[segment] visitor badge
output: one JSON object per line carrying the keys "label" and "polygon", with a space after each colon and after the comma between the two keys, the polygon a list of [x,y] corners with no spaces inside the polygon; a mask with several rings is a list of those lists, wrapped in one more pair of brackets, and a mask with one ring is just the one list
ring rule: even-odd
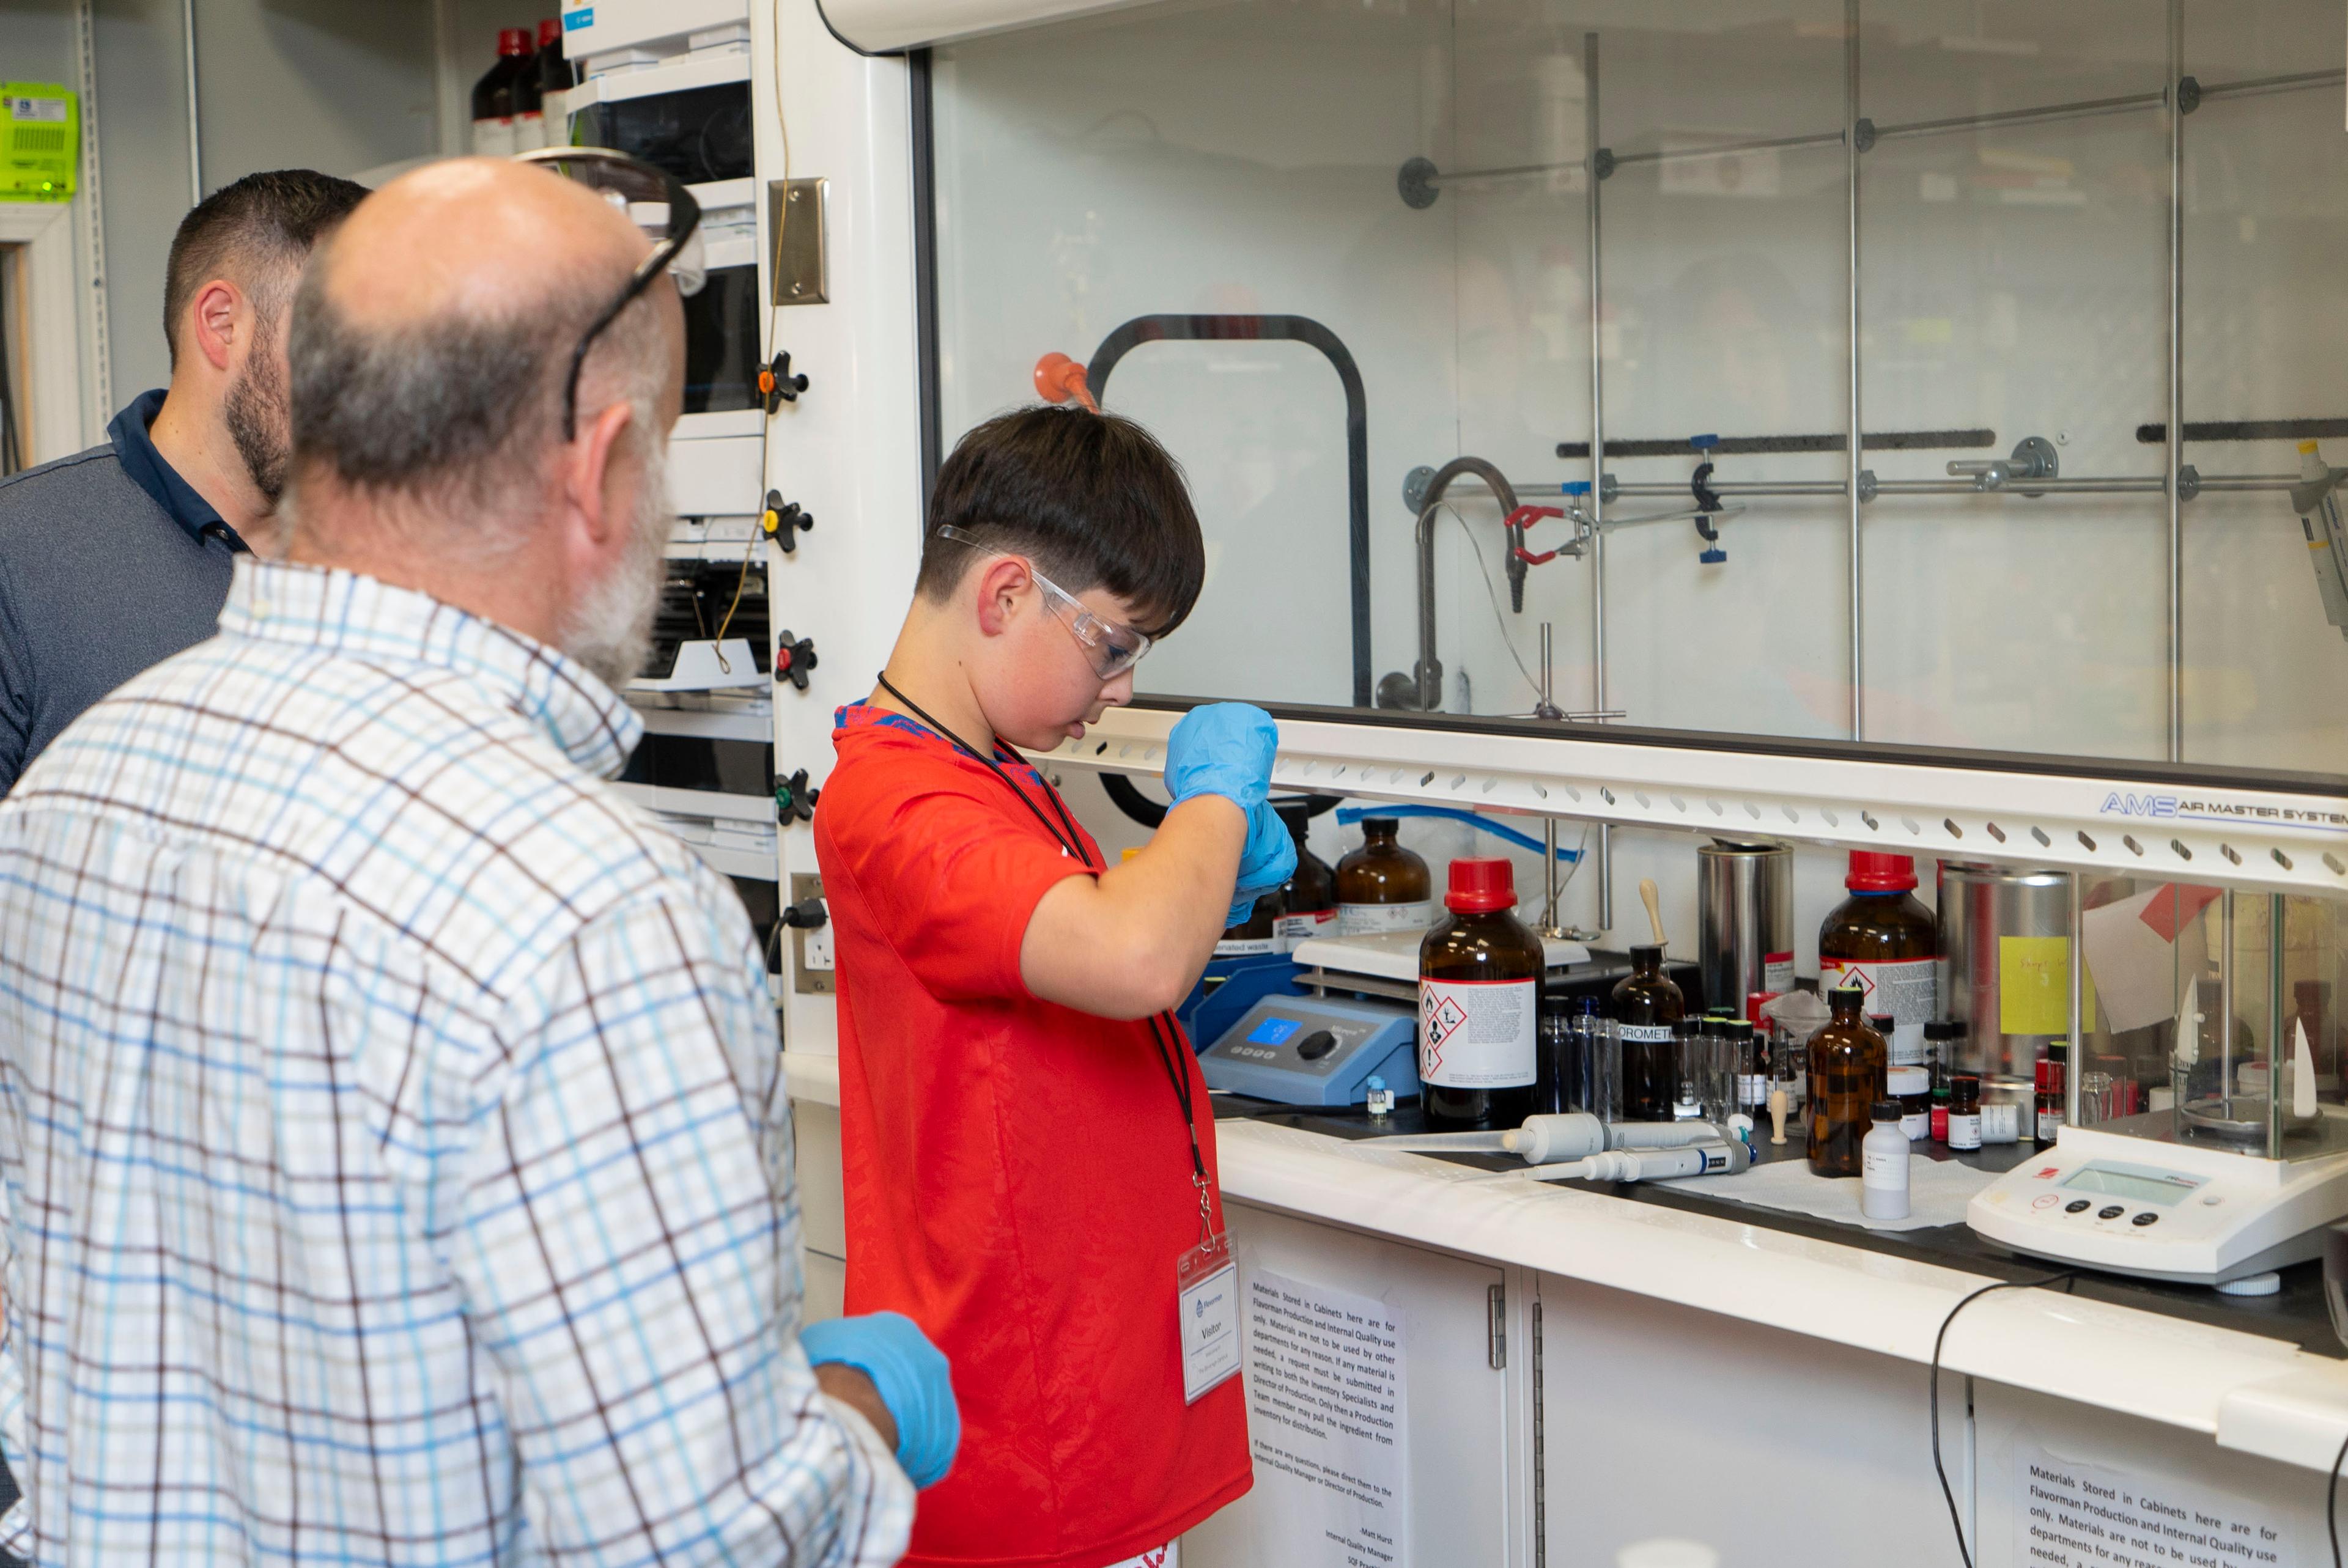
{"label": "visitor badge", "polygon": [[1178,1261],[1178,1304],[1186,1404],[1191,1403],[1240,1371],[1241,1358],[1238,1311],[1237,1272],[1226,1234],[1216,1230],[1197,1246],[1187,1248]]}

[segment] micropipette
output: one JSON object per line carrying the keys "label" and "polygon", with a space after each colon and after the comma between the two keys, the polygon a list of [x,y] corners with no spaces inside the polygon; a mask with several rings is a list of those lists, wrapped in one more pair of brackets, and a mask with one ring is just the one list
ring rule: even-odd
{"label": "micropipette", "polygon": [[1716,1124],[1701,1121],[1624,1122],[1607,1123],[1590,1112],[1564,1112],[1532,1116],[1516,1129],[1426,1134],[1402,1134],[1361,1141],[1395,1153],[1514,1153],[1531,1164],[1545,1164],[1620,1149],[1659,1149],[1731,1140]]}
{"label": "micropipette", "polygon": [[1505,1173],[1505,1179],[1547,1182],[1571,1180],[1632,1182],[1740,1173],[1750,1167],[1752,1150],[1741,1142],[1694,1144],[1673,1148],[1627,1149],[1605,1151],[1577,1161]]}

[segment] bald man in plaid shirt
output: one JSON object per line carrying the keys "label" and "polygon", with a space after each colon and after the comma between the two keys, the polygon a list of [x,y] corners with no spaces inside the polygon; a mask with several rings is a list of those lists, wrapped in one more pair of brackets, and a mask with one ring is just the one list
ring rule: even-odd
{"label": "bald man in plaid shirt", "polygon": [[[656,171],[575,154],[566,170],[470,159],[431,167],[366,200],[311,268],[293,312],[294,538],[288,561],[239,558],[218,635],[135,679],[72,723],[0,806],[0,1194],[7,1207],[0,1446],[26,1494],[0,1525],[0,1544],[38,1563],[886,1564],[903,1551],[915,1485],[943,1471],[956,1430],[943,1362],[903,1319],[801,1326],[788,1125],[765,968],[746,915],[724,881],[607,787],[642,731],[616,691],[642,663],[668,527],[660,468],[680,395],[689,198]],[[666,213],[656,246],[623,214]]]}

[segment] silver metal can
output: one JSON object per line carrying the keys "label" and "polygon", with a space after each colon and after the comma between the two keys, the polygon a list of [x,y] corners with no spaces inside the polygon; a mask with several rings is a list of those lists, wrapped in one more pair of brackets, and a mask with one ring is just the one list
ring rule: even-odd
{"label": "silver metal can", "polygon": [[1704,1006],[1729,1008],[1743,1018],[1750,992],[1786,992],[1793,984],[1794,942],[1793,854],[1789,845],[1770,841],[1715,839],[1698,846],[1699,968]]}
{"label": "silver metal can", "polygon": [[2071,879],[2065,872],[1941,861],[1938,904],[1940,998],[1949,1018],[1968,1026],[1959,1058],[1948,1070],[1980,1073],[1985,1089],[2028,1090],[2034,1086],[2035,1065],[2050,1042],[2067,1039]]}

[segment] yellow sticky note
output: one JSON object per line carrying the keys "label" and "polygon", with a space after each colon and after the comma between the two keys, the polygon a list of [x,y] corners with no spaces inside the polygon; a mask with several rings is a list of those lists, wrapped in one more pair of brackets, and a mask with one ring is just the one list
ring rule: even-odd
{"label": "yellow sticky note", "polygon": [[2000,1030],[2003,1033],[2026,1035],[2067,1035],[2069,1028],[2069,944],[2066,937],[2000,937],[1999,941]]}

